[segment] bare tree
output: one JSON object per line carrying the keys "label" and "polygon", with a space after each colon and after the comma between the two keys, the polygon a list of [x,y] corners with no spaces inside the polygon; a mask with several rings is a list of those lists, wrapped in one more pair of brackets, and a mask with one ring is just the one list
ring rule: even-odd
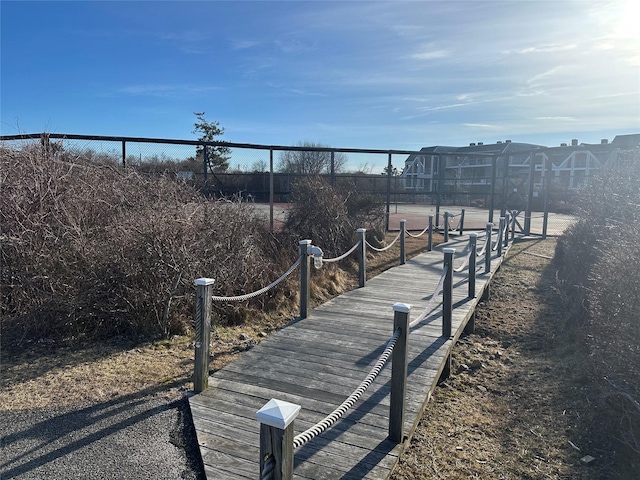
{"label": "bare tree", "polygon": [[[277,169],[281,172],[314,175],[331,172],[332,156],[332,152],[318,149],[331,148],[325,145],[308,142],[298,143],[298,147],[304,147],[306,150],[286,151],[281,153]],[[348,159],[346,154],[339,152],[333,152],[334,173],[340,173],[345,167]]]}

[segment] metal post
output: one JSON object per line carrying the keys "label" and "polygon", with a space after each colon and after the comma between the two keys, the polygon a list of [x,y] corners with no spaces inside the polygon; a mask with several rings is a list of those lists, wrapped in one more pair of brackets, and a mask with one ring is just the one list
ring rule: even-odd
{"label": "metal post", "polygon": [[511,213],[511,241],[513,242],[515,237],[515,233],[517,217],[517,212],[518,211],[514,210]]}
{"label": "metal post", "polygon": [[509,227],[511,223],[510,218],[510,212],[506,212],[505,215],[505,223],[504,228],[505,232],[504,234],[503,245],[505,248],[508,247],[509,241]]}
{"label": "metal post", "polygon": [[366,280],[366,228],[359,228],[357,231],[360,243],[359,252],[359,287],[361,288],[365,286]]}
{"label": "metal post", "polygon": [[442,336],[446,338],[451,337],[452,325],[452,300],[453,278],[453,256],[455,252],[455,248],[443,248],[444,258],[444,267],[446,268],[446,272],[443,287],[443,313]]}
{"label": "metal post", "polygon": [[530,235],[531,225],[532,205],[532,201],[535,181],[534,177],[535,173],[535,163],[536,155],[534,151],[531,151],[530,155],[529,176],[529,180],[525,213],[525,226],[524,224],[525,235]]}
{"label": "metal post", "polygon": [[493,223],[493,216],[495,205],[495,186],[497,175],[497,163],[498,157],[493,156],[492,159],[492,167],[491,188],[491,192],[489,210],[489,216],[488,221]]}
{"label": "metal post", "polygon": [[444,241],[446,244],[449,240],[449,212],[445,212],[444,215],[444,222],[443,227]]}
{"label": "metal post", "polygon": [[400,223],[400,264],[403,265],[406,263],[406,248],[405,250],[406,242],[406,220],[401,218]]}
{"label": "metal post", "polygon": [[498,257],[502,256],[503,239],[503,235],[505,222],[505,217],[501,216],[499,219],[498,239],[497,240],[497,255]]}
{"label": "metal post", "polygon": [[428,251],[432,251],[433,243],[433,215],[429,215],[428,220],[428,238],[427,249]]}
{"label": "metal post", "polygon": [[553,170],[552,163],[550,156],[546,154],[546,162],[543,168],[547,169],[544,181],[544,207],[543,230],[542,235],[545,240],[547,236],[548,222],[548,204],[552,179]]}
{"label": "metal post", "polygon": [[308,248],[311,244],[311,240],[301,240],[299,243],[299,253],[301,258],[300,273],[300,319],[305,319],[308,315],[308,310],[310,302],[310,257],[308,253]]}
{"label": "metal post", "polygon": [[260,478],[265,478],[268,463],[272,463],[269,467],[273,468],[272,480],[291,480],[293,476],[294,454],[293,448],[294,432],[294,421],[300,412],[301,406],[287,402],[273,399],[268,402],[256,413],[256,417],[260,424]]}
{"label": "metal post", "polygon": [[335,186],[335,152],[331,150],[330,167],[330,181],[332,186]]}
{"label": "metal post", "polygon": [[502,206],[501,204],[500,216],[504,216],[507,206],[508,193],[514,193],[512,192],[507,192],[508,180],[508,175],[510,163],[510,156],[505,156],[504,160],[503,193]]}
{"label": "metal post", "polygon": [[269,184],[269,193],[270,215],[270,232],[273,233],[274,229],[274,170],[273,149],[270,149],[270,161]]}
{"label": "metal post", "polygon": [[477,244],[477,234],[473,232],[469,234],[470,253],[469,266],[468,293],[468,298],[475,298],[476,285],[476,266]]}
{"label": "metal post", "polygon": [[205,186],[206,186],[208,179],[208,149],[207,144],[203,145],[203,173]]}
{"label": "metal post", "polygon": [[195,280],[196,290],[195,345],[194,392],[199,393],[208,388],[209,365],[210,335],[210,318],[212,302],[212,288],[215,280],[209,278],[200,278]]}
{"label": "metal post", "polygon": [[394,317],[394,332],[400,328],[399,335],[392,353],[392,365],[390,399],[389,438],[396,443],[401,443],[403,440],[403,433],[405,409],[406,385],[407,377],[408,355],[409,321],[409,315],[411,306],[403,303],[396,303],[393,305]]}
{"label": "metal post", "polygon": [[491,268],[492,242],[492,229],[493,225],[490,221],[486,225],[486,236],[485,259],[485,272],[486,274],[490,273]]}
{"label": "metal post", "polygon": [[386,210],[386,223],[385,232],[389,231],[390,210],[391,196],[391,187],[392,165],[392,155],[389,151],[388,155],[387,174],[387,187]]}
{"label": "metal post", "polygon": [[459,235],[463,235],[464,227],[465,211],[464,207],[461,211],[461,218],[459,224]]}
{"label": "metal post", "polygon": [[123,168],[126,168],[126,141],[124,140],[122,140],[122,164]]}

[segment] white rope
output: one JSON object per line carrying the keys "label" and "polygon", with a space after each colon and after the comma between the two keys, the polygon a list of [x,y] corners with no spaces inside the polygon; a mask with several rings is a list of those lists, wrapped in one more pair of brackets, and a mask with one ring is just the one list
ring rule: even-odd
{"label": "white rope", "polygon": [[400,237],[400,231],[397,236],[395,238],[387,247],[381,248],[377,248],[370,244],[367,240],[365,244],[373,250],[378,252],[382,252],[387,250],[392,247],[395,243]]}
{"label": "white rope", "polygon": [[367,389],[379,374],[391,354],[400,333],[400,329],[398,327],[388,342],[384,351],[375,365],[365,379],[344,402],[320,422],[294,437],[293,448],[297,449],[309,441],[329,428],[349,410]]}
{"label": "white rope", "polygon": [[[472,253],[473,252],[469,252],[469,253],[466,257],[464,262],[457,268],[456,267],[453,271],[457,273],[461,272],[466,268],[469,263]],[[467,248],[464,250],[468,250],[469,249],[468,245]]]}
{"label": "white rope", "polygon": [[429,228],[429,226],[428,226],[418,234],[413,234],[407,230],[406,231],[406,232],[409,236],[414,238],[418,238],[427,232]]}
{"label": "white rope", "polygon": [[323,257],[321,261],[328,263],[337,262],[347,257],[353,252],[360,246],[362,241],[360,239],[349,251],[342,255],[338,257],[334,258],[330,258],[328,259]]}
{"label": "white rope", "polygon": [[222,296],[212,296],[212,301],[240,301],[247,300],[262,294],[274,287],[284,280],[288,276],[300,265],[301,261],[301,257],[299,257],[295,263],[279,278],[267,286],[257,291],[243,295],[237,296],[226,297]]}
{"label": "white rope", "polygon": [[429,301],[423,310],[418,317],[409,324],[409,328],[412,328],[418,324],[423,320],[429,315],[430,315],[437,305],[436,300],[441,292],[446,275],[448,267],[444,266],[443,270],[437,285]]}

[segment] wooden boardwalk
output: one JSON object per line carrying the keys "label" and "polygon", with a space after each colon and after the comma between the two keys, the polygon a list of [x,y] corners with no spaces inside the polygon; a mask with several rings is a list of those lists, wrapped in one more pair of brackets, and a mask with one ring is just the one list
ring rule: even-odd
{"label": "wooden boardwalk", "polygon": [[[459,256],[469,242],[466,235],[441,245],[432,252],[422,254],[367,281],[366,287],[343,294],[314,309],[307,319],[294,322],[276,333],[209,378],[209,389],[190,398],[190,406],[206,473],[208,479],[259,479],[259,425],[254,413],[273,398],[301,405],[302,409],[294,424],[295,434],[302,432],[324,418],[346,399],[367,375],[384,349],[393,331],[393,303],[400,302],[412,305],[410,320],[418,317],[426,305],[442,272],[443,258],[441,247],[456,247],[456,267],[464,260]],[[397,461],[403,445],[397,445],[388,440],[390,360],[376,380],[349,412],[331,428],[295,451],[294,479],[386,479]],[[477,267],[476,298],[468,299],[468,270],[454,274],[452,338],[442,338],[442,305],[412,330],[409,340],[408,382],[404,435],[409,439],[442,372],[453,345],[462,333],[492,275],[502,260],[493,255],[491,274],[484,274],[484,259]]]}

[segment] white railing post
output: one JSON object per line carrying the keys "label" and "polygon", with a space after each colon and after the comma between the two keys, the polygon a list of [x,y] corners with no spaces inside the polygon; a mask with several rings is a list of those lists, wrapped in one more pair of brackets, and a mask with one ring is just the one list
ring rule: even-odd
{"label": "white railing post", "polygon": [[400,223],[400,264],[403,265],[406,263],[406,252],[405,248],[406,234],[406,220],[401,218]]}
{"label": "white railing post", "polygon": [[365,286],[366,282],[366,228],[359,228],[357,231],[360,243],[359,252],[359,287],[361,288]]}
{"label": "white railing post", "polygon": [[429,214],[428,219],[428,236],[427,249],[428,251],[432,251],[433,243],[433,222],[434,216]]}
{"label": "white railing post", "polygon": [[400,332],[395,344],[392,354],[392,364],[390,402],[389,433],[389,439],[396,443],[401,443],[403,440],[403,434],[405,410],[406,387],[408,360],[409,316],[411,306],[403,303],[396,303],[393,305],[394,317],[394,332],[400,328]]}
{"label": "white railing post", "polygon": [[485,272],[486,274],[490,273],[491,269],[492,244],[492,233],[493,223],[489,222],[486,225],[486,236],[485,259]]}
{"label": "white railing post", "polygon": [[470,253],[469,262],[468,296],[470,298],[475,298],[476,282],[476,266],[477,244],[477,234],[473,232],[469,234]]}
{"label": "white railing post", "polygon": [[300,270],[300,302],[299,300],[300,319],[305,319],[308,315],[308,310],[310,302],[310,257],[308,252],[308,248],[311,244],[311,240],[301,240],[299,243],[299,254],[301,259]]}
{"label": "white railing post", "polygon": [[269,462],[274,462],[272,480],[291,480],[293,476],[294,453],[293,448],[294,432],[293,423],[302,408],[298,405],[274,399],[268,402],[256,413],[256,417],[260,424],[260,478],[264,478],[265,467],[269,467]]}
{"label": "white railing post", "polygon": [[194,377],[193,381],[195,393],[200,393],[208,388],[209,366],[210,334],[210,318],[212,303],[212,288],[214,283],[214,279],[208,278],[199,278],[194,281],[197,289],[196,294],[195,343],[195,356]]}
{"label": "white railing post", "polygon": [[444,267],[446,268],[446,272],[443,287],[443,313],[442,336],[446,338],[451,337],[452,325],[452,301],[453,279],[453,257],[455,252],[455,248],[443,248],[444,258]]}

